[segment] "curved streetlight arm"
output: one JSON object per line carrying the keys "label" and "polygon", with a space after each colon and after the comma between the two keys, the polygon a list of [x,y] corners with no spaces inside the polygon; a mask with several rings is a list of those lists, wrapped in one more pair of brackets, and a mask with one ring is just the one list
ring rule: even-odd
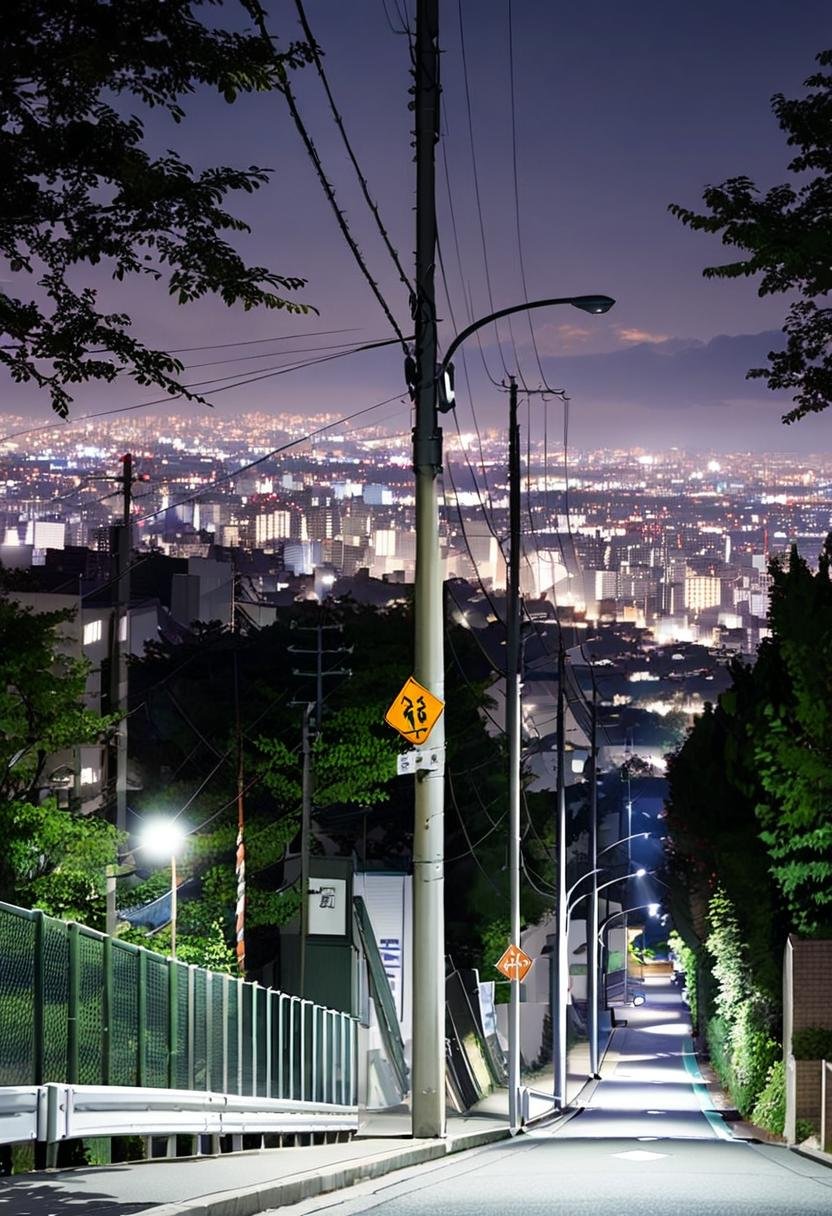
{"label": "curved streetlight arm", "polygon": [[[632,878],[641,878],[653,873],[652,871],[635,871],[628,874],[621,875],[593,888],[596,893],[608,887]],[[571,916],[572,912],[579,902],[594,892],[590,891],[579,895],[567,909],[567,916]],[[650,904],[644,904],[645,908]]]}
{"label": "curved streetlight arm", "polygon": [[447,369],[452,357],[464,340],[480,328],[506,316],[543,307],[569,304],[589,313],[600,314],[606,313],[616,303],[611,297],[602,295],[584,295],[566,297],[552,298],[527,302],[502,309],[477,320],[468,326],[455,336],[442,359],[437,370],[436,380],[440,382]]}
{"label": "curved streetlight arm", "polygon": [[646,839],[650,838],[651,833],[647,832],[638,832],[624,837],[606,846],[598,852],[597,856],[601,856],[606,852],[628,841],[641,838]]}
{"label": "curved streetlight arm", "polygon": [[598,941],[601,942],[603,934],[608,924],[614,920],[624,916],[632,912],[653,906],[653,902],[648,902],[640,905],[636,905],[619,911],[610,915],[604,920],[599,928],[598,935]]}

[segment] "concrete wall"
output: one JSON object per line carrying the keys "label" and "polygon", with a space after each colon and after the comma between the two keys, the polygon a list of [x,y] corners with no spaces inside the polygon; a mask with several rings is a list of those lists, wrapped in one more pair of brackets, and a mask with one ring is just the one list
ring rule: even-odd
{"label": "concrete wall", "polygon": [[821,1081],[822,1067],[820,1061],[795,1060],[793,1053],[793,1038],[796,1031],[812,1028],[832,1029],[832,940],[802,940],[790,934],[785,951],[783,974],[783,1010],[784,1056],[786,1068],[786,1106],[785,1137],[791,1143],[795,1142],[797,1120],[811,1120],[817,1130],[821,1127]]}

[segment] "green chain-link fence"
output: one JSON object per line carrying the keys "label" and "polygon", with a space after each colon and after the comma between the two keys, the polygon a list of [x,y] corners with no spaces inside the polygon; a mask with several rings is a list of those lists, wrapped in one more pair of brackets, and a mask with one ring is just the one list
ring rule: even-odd
{"label": "green chain-link fence", "polygon": [[357,1100],[357,1022],[350,1016],[250,982],[188,965],[79,925],[0,903],[0,1086],[65,1082],[71,1084],[149,1086],[355,1105]]}

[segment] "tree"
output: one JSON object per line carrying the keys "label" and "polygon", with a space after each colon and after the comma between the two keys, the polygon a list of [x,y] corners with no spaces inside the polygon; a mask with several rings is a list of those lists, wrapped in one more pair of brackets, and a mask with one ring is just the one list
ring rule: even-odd
{"label": "tree", "polygon": [[[673,203],[669,210],[691,229],[720,234],[724,245],[742,250],[746,256],[725,265],[705,268],[705,277],[728,278],[759,276],[758,295],[787,294],[799,297],[790,305],[783,328],[787,339],[786,350],[769,352],[769,366],[750,370],[747,377],[764,379],[772,390],[792,390],[795,406],[782,417],[787,424],[832,405],[832,309],[824,304],[832,287],[832,75],[822,69],[806,79],[807,96],[792,100],[776,93],[771,106],[790,147],[798,150],[787,166],[790,173],[801,175],[799,184],[780,184],[762,194],[750,179],[742,175],[705,189],[703,198],[708,210],[704,215]],[[832,49],[816,56],[820,69],[832,67]]]}
{"label": "tree", "polygon": [[[122,372],[176,395],[192,396],[180,382],[181,363],[166,353],[149,349],[131,332],[129,315],[102,310],[96,290],[82,285],[84,269],[101,263],[118,283],[135,275],[162,281],[180,304],[212,292],[226,304],[304,312],[310,307],[287,299],[305,280],[248,264],[224,235],[248,232],[247,224],[224,208],[225,196],[234,191],[254,192],[268,180],[269,171],[259,167],[193,169],[171,148],[160,155],[150,150],[142,121],[130,107],[164,110],[176,124],[186,117],[182,102],[200,86],[214,90],[231,103],[240,94],[280,88],[287,71],[306,62],[310,50],[299,42],[278,53],[259,32],[239,32],[197,19],[198,8],[222,6],[222,0],[118,0],[20,0],[4,13],[0,39],[0,254],[13,276],[13,291],[0,293],[0,359],[16,382],[32,381],[49,392],[54,410],[65,418],[72,398],[67,386],[92,380],[112,381]],[[259,0],[240,0],[253,22],[263,19]]]}
{"label": "tree", "polygon": [[54,797],[41,795],[48,787],[48,759],[62,750],[98,741],[112,722],[83,707],[87,665],[63,651],[60,629],[72,619],[72,612],[35,613],[0,595],[0,834],[4,843],[0,858],[0,899],[37,907],[55,915],[66,915],[94,924],[101,918],[106,866],[116,861],[116,833],[112,825],[58,806]]}

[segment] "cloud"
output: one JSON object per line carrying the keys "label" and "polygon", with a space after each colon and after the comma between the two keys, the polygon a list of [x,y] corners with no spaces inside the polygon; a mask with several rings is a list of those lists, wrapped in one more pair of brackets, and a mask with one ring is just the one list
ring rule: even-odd
{"label": "cloud", "polygon": [[641,329],[618,326],[614,328],[620,341],[630,344],[640,344],[647,343],[654,344],[666,342],[670,335],[652,333]]}
{"label": "cloud", "polygon": [[568,323],[556,324],[552,322],[534,328],[536,345],[541,355],[560,355],[578,350],[590,338],[597,337],[597,329],[593,329],[576,324]]}

